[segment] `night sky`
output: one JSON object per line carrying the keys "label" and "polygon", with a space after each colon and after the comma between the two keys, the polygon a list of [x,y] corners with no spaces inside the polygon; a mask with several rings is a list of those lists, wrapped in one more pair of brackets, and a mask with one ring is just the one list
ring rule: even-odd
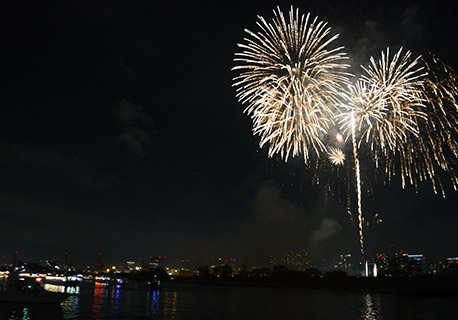
{"label": "night sky", "polygon": [[[63,258],[66,251],[77,265],[94,264],[97,252],[103,252],[107,263],[123,264],[127,260],[139,261],[142,255],[166,255],[171,264],[185,258],[192,259],[194,265],[204,264],[211,255],[236,258],[249,265],[267,265],[270,254],[292,250],[307,250],[312,259],[331,258],[343,253],[359,251],[358,230],[351,223],[345,207],[337,198],[325,197],[322,188],[313,185],[302,159],[297,158],[285,163],[278,158],[268,158],[266,148],[258,149],[259,137],[253,137],[251,119],[243,113],[244,107],[237,101],[232,83],[235,51],[245,36],[244,29],[256,30],[257,14],[270,20],[277,3],[285,13],[291,4],[328,22],[351,58],[352,65],[368,64],[369,55],[377,55],[388,46],[412,50],[415,56],[431,51],[457,71],[458,46],[456,10],[444,6],[445,2],[379,1],[295,1],[291,2],[255,1],[236,2],[162,1],[76,1],[13,1],[3,10],[2,65],[3,88],[0,145],[0,258],[10,263],[14,251],[19,250],[22,260],[33,261],[49,257]],[[419,195],[410,187],[403,191],[397,181],[388,186],[376,185],[372,195],[363,194],[363,209],[380,214],[384,222],[366,230],[367,255],[385,251],[391,243],[410,253],[422,253],[432,260],[457,255],[458,195],[445,179],[447,199],[434,195],[429,181],[420,186]]]}

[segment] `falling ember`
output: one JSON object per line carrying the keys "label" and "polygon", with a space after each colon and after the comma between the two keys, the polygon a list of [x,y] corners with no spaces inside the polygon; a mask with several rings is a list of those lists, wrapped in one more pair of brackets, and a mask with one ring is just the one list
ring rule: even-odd
{"label": "falling ember", "polygon": [[344,165],[345,155],[341,149],[334,148],[330,147],[329,150],[328,154],[329,156],[329,161],[334,165]]}
{"label": "falling ember", "polygon": [[343,142],[343,140],[344,140],[342,135],[341,134],[337,134],[336,136],[336,140],[339,142]]}

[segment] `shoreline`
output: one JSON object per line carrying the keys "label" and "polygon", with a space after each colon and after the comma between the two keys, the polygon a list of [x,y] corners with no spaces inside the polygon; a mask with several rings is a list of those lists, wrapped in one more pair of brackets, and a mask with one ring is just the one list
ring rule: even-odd
{"label": "shoreline", "polygon": [[364,292],[391,293],[409,296],[442,297],[454,297],[458,296],[458,278],[440,277],[397,278],[379,278],[347,277],[338,279],[326,278],[294,279],[277,279],[247,278],[243,279],[237,278],[212,278],[190,277],[174,277],[176,278],[161,281],[166,282],[205,285],[234,286],[244,286],[274,288],[296,288],[312,290],[318,290],[322,289],[355,292]]}

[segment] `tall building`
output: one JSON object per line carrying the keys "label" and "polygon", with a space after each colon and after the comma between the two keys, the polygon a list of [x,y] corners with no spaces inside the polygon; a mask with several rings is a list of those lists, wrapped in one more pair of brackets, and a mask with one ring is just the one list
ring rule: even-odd
{"label": "tall building", "polygon": [[421,254],[409,254],[407,255],[408,259],[408,275],[411,276],[416,276],[425,274],[426,272],[425,257]]}
{"label": "tall building", "polygon": [[395,255],[389,260],[389,266],[390,274],[394,276],[403,276],[408,274],[408,269],[409,265],[408,254],[403,251],[404,250],[400,250],[393,254]]}
{"label": "tall building", "polygon": [[340,256],[340,260],[338,264],[339,268],[345,271],[349,270],[353,268],[352,257],[353,256],[349,253],[347,254],[341,254]]}
{"label": "tall building", "polygon": [[103,253],[99,252],[97,254],[96,266],[96,270],[99,271],[101,271],[105,269],[105,264],[104,266],[102,259],[103,261]]}
{"label": "tall building", "polygon": [[181,262],[181,270],[190,271],[191,269],[191,260],[189,259],[182,259]]}
{"label": "tall building", "polygon": [[389,262],[388,255],[385,253],[377,253],[376,256],[375,262],[377,266],[379,275],[387,275],[389,272]]}
{"label": "tall building", "polygon": [[167,257],[165,256],[149,256],[149,260],[148,265],[150,268],[161,268],[165,269],[166,265],[166,262],[165,264]]}

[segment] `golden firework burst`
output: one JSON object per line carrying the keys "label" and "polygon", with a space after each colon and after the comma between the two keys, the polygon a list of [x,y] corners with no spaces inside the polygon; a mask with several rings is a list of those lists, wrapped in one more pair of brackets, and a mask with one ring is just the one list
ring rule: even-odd
{"label": "golden firework burst", "polygon": [[270,24],[260,16],[257,24],[260,29],[257,33],[245,29],[250,37],[245,39],[245,43],[238,46],[244,51],[236,54],[235,61],[240,64],[232,69],[242,72],[234,78],[238,100],[247,105],[245,112],[253,119],[253,133],[261,137],[260,146],[269,145],[268,156],[279,154],[286,162],[290,156],[303,155],[306,163],[311,152],[318,154],[327,150],[322,140],[334,118],[334,106],[340,101],[344,85],[348,84],[349,73],[344,72],[349,66],[341,62],[347,58],[341,47],[330,47],[338,35],[330,36],[331,30],[326,23],[308,15],[299,15],[299,10],[294,10],[292,6],[287,20],[280,9],[274,10],[274,18]]}

